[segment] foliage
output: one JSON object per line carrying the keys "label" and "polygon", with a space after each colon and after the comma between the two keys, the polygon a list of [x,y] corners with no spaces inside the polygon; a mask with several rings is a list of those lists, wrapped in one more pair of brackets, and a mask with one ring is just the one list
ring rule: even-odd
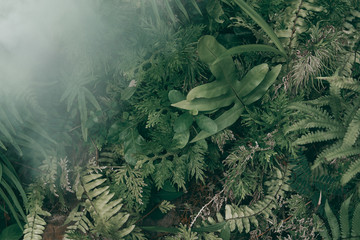
{"label": "foliage", "polygon": [[[119,239],[134,240],[157,239],[316,239],[320,237],[336,239],[357,238],[359,217],[360,127],[359,72],[359,0],[335,0],[331,4],[323,0],[271,0],[267,1],[219,0],[98,0],[90,10],[97,14],[95,31],[70,32],[71,41],[60,42],[57,47],[61,56],[49,75],[53,82],[41,81],[13,89],[5,84],[0,92],[0,199],[1,206],[0,228],[5,228],[1,235],[17,238],[21,229],[24,239],[41,239],[58,215],[64,218],[58,224],[66,228],[63,239]],[[339,218],[334,212],[340,210]]]}
{"label": "foliage", "polygon": [[[331,237],[330,237],[328,229],[326,228],[321,229],[319,232],[324,239],[355,239],[359,237],[360,230],[358,226],[357,222],[360,217],[360,204],[356,205],[352,215],[349,215],[349,208],[352,196],[350,196],[341,204],[339,220],[334,214],[332,210],[329,205],[328,201],[326,201],[325,206],[325,212],[328,224],[330,228],[331,232]],[[322,220],[317,217],[318,221],[322,222]]]}
{"label": "foliage", "polygon": [[[321,163],[325,162],[329,163],[342,159],[354,156],[356,159],[359,153],[357,145],[359,133],[358,114],[359,110],[358,101],[358,97],[354,97],[351,104],[346,104],[345,100],[340,94],[340,89],[334,86],[330,86],[330,95],[321,97],[317,99],[304,102],[295,103],[289,106],[292,109],[298,110],[304,114],[305,118],[297,122],[287,129],[288,134],[290,132],[306,129],[310,129],[310,132],[303,135],[299,138],[295,140],[294,145],[303,145],[313,143],[328,141],[332,141],[333,143],[322,150],[317,156],[311,169],[318,167]],[[353,159],[352,163],[342,176],[341,183],[344,185],[349,182],[354,175],[359,172],[357,167],[358,161]],[[329,106],[332,115],[330,115],[329,111],[323,110],[323,106]]]}

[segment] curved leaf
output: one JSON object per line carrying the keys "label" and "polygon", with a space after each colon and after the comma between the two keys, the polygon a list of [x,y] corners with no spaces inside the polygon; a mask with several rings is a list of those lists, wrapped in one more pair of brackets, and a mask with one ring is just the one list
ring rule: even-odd
{"label": "curved leaf", "polygon": [[274,43],[279,50],[279,51],[283,53],[283,55],[286,55],[286,52],[282,45],[280,41],[272,29],[256,11],[252,8],[245,2],[242,0],[234,0],[235,3],[247,14],[267,33],[270,38]]}

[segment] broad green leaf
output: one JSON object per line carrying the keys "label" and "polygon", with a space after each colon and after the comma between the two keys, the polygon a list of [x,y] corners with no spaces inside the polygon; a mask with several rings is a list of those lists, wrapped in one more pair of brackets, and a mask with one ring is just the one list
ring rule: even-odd
{"label": "broad green leaf", "polygon": [[275,81],[280,72],[282,67],[281,65],[277,65],[269,72],[267,74],[262,82],[252,91],[246,96],[243,99],[244,104],[247,105],[248,105],[260,99],[266,92],[269,88]]}
{"label": "broad green leaf", "polygon": [[5,228],[0,234],[0,240],[19,240],[23,235],[23,233],[21,229],[16,223]]}
{"label": "broad green leaf", "polygon": [[180,149],[185,147],[189,140],[190,135],[190,131],[188,130],[181,132],[175,132],[173,139],[173,140],[175,143],[175,148],[176,148]]}
{"label": "broad green leaf", "polygon": [[189,129],[191,126],[193,122],[193,118],[192,115],[187,112],[185,113],[184,113],[175,120],[174,125],[174,131],[177,133],[183,132]]}
{"label": "broad green leaf", "polygon": [[234,96],[230,94],[225,94],[218,97],[213,98],[209,99],[205,98],[197,98],[191,101],[186,100],[178,102],[179,103],[172,104],[172,106],[187,110],[208,111],[217,110],[217,109],[231,105],[234,101]]}
{"label": "broad green leaf", "polygon": [[209,35],[205,35],[199,40],[198,47],[198,53],[201,61],[209,65],[210,70],[217,80],[225,81],[229,84],[233,83],[234,79],[236,79],[236,71],[234,63],[231,56],[225,58],[215,64],[214,63],[225,51],[226,53],[226,48],[219,44],[214,37]]}
{"label": "broad green leaf", "polygon": [[222,81],[216,80],[215,81],[198,86],[192,89],[188,94],[186,98],[186,100],[190,101],[195,99],[198,98],[212,98],[219,97],[230,92],[230,90],[229,86]]}
{"label": "broad green leaf", "polygon": [[[244,109],[244,107],[243,106],[239,104],[235,104],[232,108],[226,111],[216,119],[214,120],[218,127],[218,132],[230,126],[236,122],[239,118]],[[190,141],[190,143],[192,143],[206,138],[212,135],[214,135],[202,130],[195,138]]]}
{"label": "broad green leaf", "polygon": [[236,86],[235,88],[237,91],[237,95],[242,98],[246,96],[258,86],[263,80],[268,72],[269,68],[268,64],[264,63],[256,66],[251,69],[240,81],[241,82],[236,82]]}
{"label": "broad green leaf", "polygon": [[186,99],[185,97],[180,91],[176,90],[173,90],[169,91],[168,95],[169,101],[173,104],[181,101]]}
{"label": "broad green leaf", "polygon": [[215,134],[218,130],[218,128],[216,122],[210,118],[205,116],[206,115],[199,115],[195,118],[196,120],[196,122],[200,129],[205,131],[211,134]]}

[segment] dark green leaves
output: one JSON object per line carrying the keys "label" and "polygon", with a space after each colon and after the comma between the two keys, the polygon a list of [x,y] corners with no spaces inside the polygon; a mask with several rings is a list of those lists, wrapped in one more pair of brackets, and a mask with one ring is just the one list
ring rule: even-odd
{"label": "dark green leaves", "polygon": [[200,116],[196,116],[196,122],[200,129],[205,131],[211,134],[215,134],[217,132],[218,128],[218,127],[215,121],[210,118],[205,116],[206,115],[198,115]]}
{"label": "dark green leaves", "polygon": [[187,110],[196,115],[200,112],[209,113],[207,112],[215,113],[225,107],[233,106],[230,109],[224,112],[214,120],[202,116],[196,119],[198,125],[202,131],[190,142],[194,142],[203,139],[216,133],[235,123],[243,110],[244,106],[251,104],[260,99],[274,82],[281,70],[281,65],[276,66],[269,73],[269,66],[266,64],[261,64],[252,68],[239,82],[234,63],[231,56],[225,53],[228,51],[211,36],[204,36],[199,40],[198,47],[199,58],[208,65],[216,80],[212,82],[201,85],[194,88],[188,93],[186,99],[172,104],[172,106]]}
{"label": "dark green leaves", "polygon": [[174,126],[174,130],[176,133],[183,132],[189,129],[193,122],[193,117],[189,113],[185,113],[180,116],[180,117],[175,120]]}

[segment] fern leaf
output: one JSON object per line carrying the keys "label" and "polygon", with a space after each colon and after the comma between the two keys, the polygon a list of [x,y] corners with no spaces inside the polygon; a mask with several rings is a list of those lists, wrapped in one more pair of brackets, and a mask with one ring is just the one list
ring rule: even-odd
{"label": "fern leaf", "polygon": [[101,187],[105,182],[107,178],[103,178],[102,174],[89,173],[82,177],[80,183],[82,187],[79,194],[84,195],[85,201],[85,208],[90,214],[95,223],[92,227],[85,215],[75,213],[71,216],[74,220],[76,216],[77,223],[71,230],[78,228],[82,231],[87,231],[94,229],[102,236],[113,239],[121,239],[128,234],[134,229],[135,225],[124,227],[123,226],[127,221],[130,215],[123,212],[121,212],[122,204],[122,199],[111,200],[116,195],[108,190],[109,186],[105,186]]}
{"label": "fern leaf", "polygon": [[340,130],[334,130],[332,131],[318,131],[309,133],[302,136],[293,143],[295,145],[303,145],[311,143],[327,141],[341,138],[344,134],[344,131]]}
{"label": "fern leaf", "polygon": [[333,149],[333,151],[329,151],[328,153],[324,154],[324,158],[325,157],[327,161],[330,161],[337,158],[344,158],[360,154],[360,148],[356,146],[354,147],[348,146],[342,147],[342,146],[337,149]]}
{"label": "fern leaf", "polygon": [[42,210],[36,209],[34,209],[28,214],[27,219],[27,224],[25,224],[23,233],[24,235],[24,240],[40,240],[42,239],[42,235],[44,231],[46,224],[45,220],[40,216],[50,216],[50,213],[47,212]]}
{"label": "fern leaf", "polygon": [[352,225],[351,236],[355,238],[359,238],[360,234],[360,204],[357,204],[356,208],[355,208],[352,220]]}
{"label": "fern leaf", "polygon": [[356,113],[354,117],[347,128],[347,130],[343,140],[343,146],[353,146],[358,138],[360,133],[360,108],[359,108]]}
{"label": "fern leaf", "polygon": [[327,217],[329,225],[331,230],[332,236],[333,239],[336,240],[340,238],[340,233],[339,224],[336,217],[333,213],[329,205],[327,200],[326,199],[325,208],[325,213]]}
{"label": "fern leaf", "polygon": [[317,118],[326,119],[331,120],[332,119],[328,112],[326,111],[325,111],[319,107],[310,105],[302,102],[294,102],[296,103],[289,104],[288,107],[290,109],[296,110],[309,116],[311,116]]}
{"label": "fern leaf", "polygon": [[360,158],[356,160],[355,160],[346,171],[342,176],[341,179],[341,183],[342,185],[346,185],[356,174],[360,172]]}
{"label": "fern leaf", "polygon": [[349,206],[352,196],[352,195],[342,203],[340,210],[340,219],[341,233],[341,237],[344,239],[348,237],[349,237],[350,233],[349,213]]}
{"label": "fern leaf", "polygon": [[298,131],[298,130],[314,128],[323,128],[331,130],[339,129],[339,127],[342,128],[342,127],[338,122],[334,120],[324,119],[304,119],[292,125],[285,130],[285,134],[287,134],[290,132]]}
{"label": "fern leaf", "polygon": [[326,227],[325,226],[324,222],[323,221],[318,215],[314,214],[313,213],[313,218],[315,222],[318,226],[318,228],[317,229],[321,236],[324,240],[331,240],[330,236]]}

